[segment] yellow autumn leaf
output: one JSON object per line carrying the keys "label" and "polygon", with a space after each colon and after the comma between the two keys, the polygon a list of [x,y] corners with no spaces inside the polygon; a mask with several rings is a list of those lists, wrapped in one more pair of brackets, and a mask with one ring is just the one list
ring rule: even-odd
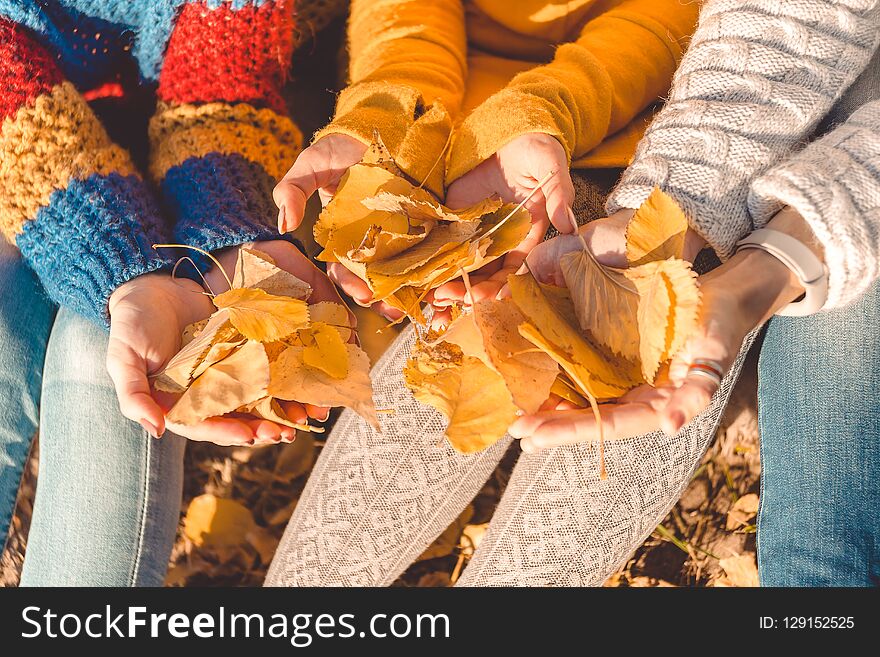
{"label": "yellow autumn leaf", "polygon": [[319,370],[336,379],[342,379],[347,376],[349,364],[346,346],[337,330],[331,325],[321,322],[314,322],[306,329],[302,329],[297,333],[303,346],[303,361],[305,365]]}
{"label": "yellow autumn leaf", "polygon": [[348,373],[345,378],[335,379],[321,370],[306,366],[303,357],[304,348],[300,346],[288,347],[270,366],[269,395],[279,399],[329,407],[345,406],[354,410],[379,431],[378,418],[372,397],[372,387],[369,374],[370,362],[365,352],[355,345],[346,343],[349,365]]}
{"label": "yellow autumn leaf", "polygon": [[431,223],[442,221],[453,222],[469,222],[474,221],[494,212],[503,206],[503,202],[496,196],[485,199],[467,208],[452,210],[431,199],[416,199],[409,196],[382,192],[376,196],[364,199],[362,203],[370,209],[403,214],[413,220]]}
{"label": "yellow autumn leaf", "polygon": [[411,233],[399,233],[383,230],[381,226],[374,225],[369,227],[367,232],[359,245],[346,254],[348,259],[360,263],[372,263],[390,259],[424,241],[433,227],[432,223],[421,226],[414,227]]}
{"label": "yellow autumn leaf", "polygon": [[312,324],[321,322],[333,326],[338,332],[343,342],[349,342],[353,334],[352,321],[348,308],[340,303],[328,302],[318,302],[320,303],[310,305],[309,310],[310,320]]}
{"label": "yellow autumn leaf", "polygon": [[248,533],[254,530],[256,524],[249,509],[236,501],[219,497],[209,494],[204,494],[192,499],[184,516],[183,527],[184,535],[198,547],[233,547],[246,542]]}
{"label": "yellow autumn leaf", "polygon": [[567,322],[565,318],[574,314],[570,301],[558,290],[549,297],[530,273],[508,277],[508,283],[514,302],[527,320],[519,325],[519,332],[527,340],[552,357],[562,368],[579,388],[579,392],[597,399],[617,398],[642,381],[637,363],[621,358],[612,358],[590,342],[578,329]]}
{"label": "yellow autumn leaf", "polygon": [[230,355],[206,369],[203,374],[194,380],[167,414],[169,422],[185,425],[193,425],[207,418],[221,415],[231,412],[266,396],[269,385],[269,364],[264,347],[260,342],[248,341]]}
{"label": "yellow autumn leaf", "polygon": [[[240,344],[244,339],[229,321],[228,312],[222,311],[213,315],[210,319],[203,323],[198,331],[166,365],[161,372],[157,374],[154,380],[154,386],[159,390],[172,393],[182,393],[196,376],[196,369],[205,364],[210,365],[226,356],[231,349],[226,350],[226,346]],[[235,341],[237,335],[241,340]]]}
{"label": "yellow autumn leaf", "polygon": [[289,272],[278,267],[272,257],[255,249],[240,248],[233,280],[232,288],[258,288],[271,295],[286,296],[304,300],[308,299],[312,294],[311,286]]}
{"label": "yellow autumn leaf", "polygon": [[550,391],[559,371],[557,363],[548,355],[536,349],[532,343],[522,337],[518,328],[526,319],[510,298],[501,300],[484,300],[475,304],[472,313],[487,359],[486,363],[503,378],[515,405],[526,413],[530,414],[538,411],[539,407],[548,399]]}
{"label": "yellow autumn leaf", "polygon": [[633,217],[628,223],[626,230],[626,250],[627,260],[630,266],[637,266],[648,262],[673,258],[683,258],[685,236],[688,228],[688,223],[683,211],[671,197],[656,187],[644,203],[639,207]]}
{"label": "yellow autumn leaf", "polygon": [[455,449],[465,454],[482,450],[498,441],[516,418],[517,409],[502,377],[477,358],[464,355],[458,347],[449,343],[440,343],[434,346],[419,342],[404,369],[405,382],[416,399],[437,409],[449,419],[445,435]]}
{"label": "yellow autumn leaf", "polygon": [[564,375],[560,375],[556,379],[551,387],[551,394],[555,394],[564,400],[581,407],[587,407],[589,404],[589,400],[585,398],[582,394],[578,392],[577,387]]}
{"label": "yellow autumn leaf", "polygon": [[[325,249],[319,256],[320,260],[331,262],[340,254],[345,254],[359,247],[372,227],[377,226],[386,231],[401,234],[409,233],[410,223],[405,215],[369,209],[362,203],[363,199],[374,196],[383,191],[399,194],[416,193],[413,184],[380,167],[358,164],[351,167],[343,176],[332,199],[319,215],[314,227],[314,235],[317,243]],[[421,194],[431,198],[428,192],[420,190]]]}
{"label": "yellow autumn leaf", "polygon": [[261,289],[235,288],[214,297],[214,304],[220,309],[228,309],[230,323],[248,339],[264,342],[279,340],[286,337],[295,331],[308,325],[309,319],[308,307],[305,301],[289,297],[270,294]]}

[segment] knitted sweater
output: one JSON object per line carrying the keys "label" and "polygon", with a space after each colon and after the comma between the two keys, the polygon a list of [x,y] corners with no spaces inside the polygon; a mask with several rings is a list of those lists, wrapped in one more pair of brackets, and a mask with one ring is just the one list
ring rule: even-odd
{"label": "knitted sweater", "polygon": [[[167,266],[170,256],[153,250],[153,243],[173,241],[212,250],[274,235],[275,211],[271,199],[272,187],[296,156],[302,136],[288,117],[280,93],[294,45],[294,13],[291,0],[186,1],[182,0],[0,0],[0,189],[0,228],[39,276],[51,299],[106,324],[108,296],[121,284],[137,276]],[[109,84],[124,91],[147,85],[156,89],[156,109],[149,126],[148,181],[135,167],[128,153],[112,141],[85,99]],[[125,75],[136,64],[135,75]]]}
{"label": "knitted sweater", "polygon": [[[696,3],[673,0],[584,0],[566,3],[542,0],[353,0],[349,25],[350,85],[340,94],[334,121],[316,136],[340,132],[369,143],[376,128],[404,170],[421,181],[431,172],[427,186],[437,193],[520,134],[537,131],[557,137],[575,164],[605,166],[627,164],[638,139],[608,139],[632,127],[640,135],[645,123],[637,117],[667,91],[685,41],[693,29],[698,11]],[[443,166],[434,166],[447,144],[453,125],[457,125],[448,153],[445,178]],[[589,157],[604,143],[604,152],[594,160]]]}
{"label": "knitted sweater", "polygon": [[692,227],[724,258],[730,257],[738,240],[765,223],[787,202],[801,211],[822,242],[830,272],[828,308],[844,304],[867,285],[877,272],[878,237],[877,210],[880,200],[876,104],[853,116],[846,125],[797,154],[835,103],[867,65],[880,43],[880,0],[708,0],[702,10],[697,29],[674,80],[669,102],[657,115],[607,205],[608,212],[638,207],[656,185],[674,197],[685,211]]}

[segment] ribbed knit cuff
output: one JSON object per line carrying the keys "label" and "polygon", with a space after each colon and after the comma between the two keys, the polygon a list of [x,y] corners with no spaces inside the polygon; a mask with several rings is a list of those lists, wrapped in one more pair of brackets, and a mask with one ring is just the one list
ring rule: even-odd
{"label": "ribbed knit cuff", "polygon": [[[175,217],[174,241],[210,252],[254,241],[285,239],[277,231],[278,211],[272,200],[272,192],[275,182],[259,164],[250,161],[238,154],[210,153],[202,157],[192,157],[168,170],[161,184],[163,198]],[[213,266],[209,258],[191,250],[188,254],[203,274]],[[180,267],[179,274],[201,280],[191,267]]]}
{"label": "ribbed knit cuff", "polygon": [[167,241],[167,228],[157,205],[143,182],[135,175],[124,176],[114,173],[107,175],[93,175],[83,180],[72,180],[66,189],[53,192],[48,205],[41,208],[34,219],[26,223],[15,241],[23,256],[40,278],[49,297],[58,304],[68,307],[104,326],[109,327],[108,301],[115,288],[138,276],[170,265],[168,257],[152,248],[153,243]]}

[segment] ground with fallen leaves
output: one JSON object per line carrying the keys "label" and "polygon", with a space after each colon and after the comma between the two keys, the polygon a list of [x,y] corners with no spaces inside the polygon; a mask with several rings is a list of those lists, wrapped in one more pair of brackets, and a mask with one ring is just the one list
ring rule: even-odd
{"label": "ground with fallen leaves", "polygon": [[[311,468],[323,445],[321,435],[301,434],[293,444],[260,448],[224,448],[202,443],[189,443],[186,456],[186,475],[180,525],[166,581],[169,586],[260,586],[273,552],[302,491]],[[608,579],[605,586],[745,586],[758,584],[755,557],[755,516],[759,478],[758,440],[755,407],[755,363],[749,360],[715,440],[679,503],[625,565]],[[450,586],[459,577],[503,493],[518,452],[514,446],[465,512],[395,583],[399,586]],[[332,108],[335,90],[328,88],[338,66],[335,56],[341,42],[342,24],[331,27],[322,44],[301,54],[295,66],[289,99],[293,113],[306,134],[324,123]],[[0,587],[17,585],[25,552],[38,470],[38,448],[35,444],[20,490],[9,539],[0,559]],[[383,322],[367,312],[358,312],[363,344],[373,360],[382,343],[373,333]],[[222,505],[224,524],[207,526],[206,519]],[[299,234],[305,247],[314,249],[309,229]]]}

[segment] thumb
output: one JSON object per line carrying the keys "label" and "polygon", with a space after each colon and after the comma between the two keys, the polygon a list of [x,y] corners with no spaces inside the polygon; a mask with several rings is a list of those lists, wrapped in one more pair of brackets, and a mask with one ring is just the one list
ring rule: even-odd
{"label": "thumb", "polygon": [[126,417],[142,425],[147,432],[157,438],[165,432],[165,417],[161,408],[153,398],[147,376],[147,365],[144,359],[127,345],[111,337],[108,349],[106,367],[114,385],[122,414]]}
{"label": "thumb", "polygon": [[303,218],[308,200],[322,184],[329,182],[329,173],[324,170],[323,175],[316,170],[314,153],[310,146],[299,155],[291,168],[273,189],[273,199],[279,209],[278,222],[278,233],[285,233],[298,227]]}

